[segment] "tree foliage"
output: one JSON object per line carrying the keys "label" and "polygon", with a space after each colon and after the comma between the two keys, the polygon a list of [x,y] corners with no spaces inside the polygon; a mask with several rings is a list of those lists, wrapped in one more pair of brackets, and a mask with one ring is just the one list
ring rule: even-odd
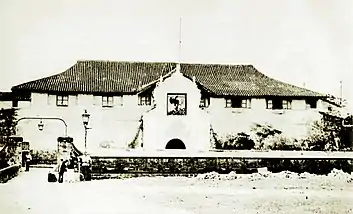
{"label": "tree foliage", "polygon": [[264,149],[264,143],[267,138],[281,133],[283,132],[277,129],[276,129],[270,125],[266,124],[255,124],[252,128],[251,126],[251,131],[254,135],[255,145],[255,149],[262,150]]}
{"label": "tree foliage", "polygon": [[311,124],[311,128],[308,137],[303,141],[308,145],[308,149],[316,151],[322,150],[327,151],[348,150],[352,150],[352,128],[342,126],[342,122],[343,118],[341,117],[329,114],[324,114],[321,120],[315,121]]}
{"label": "tree foliage", "polygon": [[283,150],[281,151],[288,150],[292,151],[301,150],[306,150],[307,146],[301,141],[293,138],[287,137],[281,134],[277,134],[266,137],[263,141],[262,147],[259,149],[264,150]]}
{"label": "tree foliage", "polygon": [[16,118],[17,114],[16,109],[12,108],[8,108],[10,109],[0,109],[0,168],[2,168],[8,166],[8,162],[10,158],[14,156],[13,152],[15,151],[13,150],[9,149],[5,149],[8,147],[4,147],[9,143],[15,143],[10,141],[10,137],[11,135],[15,135],[16,131],[16,126],[17,122]]}
{"label": "tree foliage", "polygon": [[255,145],[254,141],[249,137],[251,136],[243,132],[240,133],[234,134],[228,134],[219,138],[218,141],[218,143],[216,149],[235,150],[248,150],[253,149],[254,145]]}

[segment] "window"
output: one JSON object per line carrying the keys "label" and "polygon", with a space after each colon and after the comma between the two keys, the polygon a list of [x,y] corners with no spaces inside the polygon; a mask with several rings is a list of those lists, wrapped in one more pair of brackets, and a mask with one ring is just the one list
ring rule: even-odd
{"label": "window", "polygon": [[114,103],[113,100],[113,96],[102,96],[102,107],[113,107]]}
{"label": "window", "polygon": [[[250,105],[249,105],[248,104],[248,100],[244,99],[241,101],[241,107],[244,108],[248,108],[248,106],[250,107]],[[250,103],[250,102],[249,101],[249,103]]]}
{"label": "window", "polygon": [[226,101],[226,108],[251,108],[251,101],[250,99],[234,98],[227,98],[225,99]]}
{"label": "window", "polygon": [[199,107],[201,108],[205,108],[209,107],[210,103],[210,98],[208,97],[201,97],[200,103]]}
{"label": "window", "polygon": [[307,108],[312,108],[313,109],[317,108],[317,100],[315,99],[308,99],[307,101],[306,99],[306,104]]}
{"label": "window", "polygon": [[273,109],[273,104],[272,100],[267,100],[266,103],[267,106],[265,107],[268,109]]}
{"label": "window", "polygon": [[12,107],[16,108],[17,106],[18,108],[18,100],[13,100],[12,103]]}
{"label": "window", "polygon": [[291,101],[287,100],[282,100],[282,108],[285,109],[291,109]]}
{"label": "window", "polygon": [[275,99],[270,99],[266,100],[266,108],[269,109],[290,109],[292,108],[291,103],[292,103],[291,100]]}
{"label": "window", "polygon": [[142,105],[151,105],[151,96],[149,95],[140,95],[139,98],[138,105],[144,106]]}
{"label": "window", "polygon": [[57,95],[56,98],[56,105],[59,106],[68,106],[68,97],[69,99],[68,95]]}
{"label": "window", "polygon": [[226,99],[226,107],[229,108],[233,107],[234,106],[231,99]]}

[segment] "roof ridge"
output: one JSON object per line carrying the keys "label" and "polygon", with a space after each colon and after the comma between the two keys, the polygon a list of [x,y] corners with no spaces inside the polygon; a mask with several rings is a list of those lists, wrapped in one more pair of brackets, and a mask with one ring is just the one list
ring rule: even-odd
{"label": "roof ridge", "polygon": [[145,64],[150,63],[176,63],[178,62],[164,61],[145,61],[133,60],[129,61],[125,60],[77,60],[77,63],[86,62],[103,62],[120,63],[147,63]]}
{"label": "roof ridge", "polygon": [[[156,61],[152,60],[148,61],[132,60],[92,60],[86,59],[88,60],[82,59],[81,60],[77,60],[77,63],[88,62],[102,62],[121,63],[147,63],[170,63],[177,64],[180,62],[169,61]],[[237,63],[215,63],[197,62],[188,62],[184,61],[179,63],[182,65],[198,65],[221,66],[239,66],[250,67],[254,67],[254,65],[253,64],[245,63],[235,64]]]}

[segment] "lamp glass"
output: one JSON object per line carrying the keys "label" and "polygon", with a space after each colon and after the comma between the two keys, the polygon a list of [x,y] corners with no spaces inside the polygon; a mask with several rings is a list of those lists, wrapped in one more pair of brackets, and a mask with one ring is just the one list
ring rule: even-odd
{"label": "lamp glass", "polygon": [[40,121],[40,124],[39,122],[38,127],[39,131],[42,131],[44,127],[44,125],[42,121]]}
{"label": "lamp glass", "polygon": [[86,109],[85,111],[82,115],[82,120],[84,125],[88,125],[89,120],[90,116],[89,112],[88,114]]}

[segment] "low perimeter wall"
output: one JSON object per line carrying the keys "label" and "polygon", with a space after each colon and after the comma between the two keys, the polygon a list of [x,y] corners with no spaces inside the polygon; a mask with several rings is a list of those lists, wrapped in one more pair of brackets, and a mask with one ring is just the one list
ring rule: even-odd
{"label": "low perimeter wall", "polygon": [[328,174],[334,168],[342,170],[349,173],[352,172],[353,167],[352,163],[353,159],[351,153],[321,153],[321,155],[311,153],[275,152],[255,153],[249,154],[232,152],[228,153],[219,153],[206,153],[202,155],[194,156],[175,156],[175,155],[161,156],[92,156],[92,176],[98,178],[102,178],[104,174],[126,174],[138,176],[143,175],[171,175],[194,174],[205,173],[214,171],[220,173],[227,173],[234,171],[239,174],[257,172],[257,168],[267,167],[270,172],[290,171],[299,173],[306,172],[316,174]]}
{"label": "low perimeter wall", "polygon": [[21,165],[14,165],[1,169],[0,170],[0,183],[5,183],[11,179],[17,176],[21,168]]}

